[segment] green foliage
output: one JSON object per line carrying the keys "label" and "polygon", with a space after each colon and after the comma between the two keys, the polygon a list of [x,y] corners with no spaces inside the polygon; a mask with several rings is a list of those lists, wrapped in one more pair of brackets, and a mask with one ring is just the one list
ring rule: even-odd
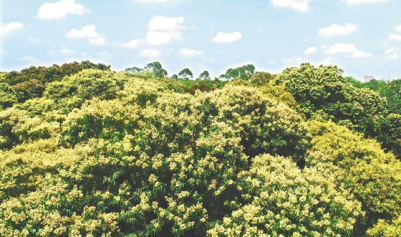
{"label": "green foliage", "polygon": [[144,70],[142,69],[137,67],[133,67],[131,68],[126,68],[125,71],[126,72],[136,73],[141,72]]}
{"label": "green foliage", "polygon": [[92,69],[88,69],[69,77],[65,77],[62,81],[58,82],[54,82],[49,84],[44,94],[45,97],[57,101],[60,99],[68,97],[76,96],[84,100],[86,99],[90,99],[95,96],[104,99],[112,99],[116,97],[116,91],[122,88],[127,79],[123,73],[116,73],[109,71],[100,70]]}
{"label": "green foliage", "polygon": [[388,102],[387,108],[388,108],[389,113],[394,113],[401,114],[401,79],[397,79],[392,81],[388,83],[384,90],[380,90],[381,95],[386,97]]}
{"label": "green foliage", "polygon": [[380,94],[381,94],[386,90],[387,84],[385,81],[381,80],[380,80],[373,79],[365,83],[363,83],[363,87],[366,88],[368,88]]}
{"label": "green foliage", "polygon": [[353,232],[354,223],[364,215],[361,209],[361,203],[343,186],[338,186],[344,176],[344,171],[332,165],[321,164],[301,171],[290,160],[283,157],[275,157],[265,154],[252,159],[252,164],[249,170],[240,172],[238,182],[245,204],[233,211],[231,215],[216,223],[213,229],[208,230],[209,236],[322,236],[350,236]]}
{"label": "green foliage", "polygon": [[268,83],[266,83],[256,88],[260,91],[263,92],[266,97],[271,98],[279,102],[283,103],[287,105],[301,114],[301,110],[299,105],[296,101],[291,93],[286,90],[285,89],[283,85],[278,85],[274,86]]}
{"label": "green foliage", "polygon": [[379,237],[383,236],[390,237],[397,237],[400,235],[401,231],[401,215],[399,215],[398,218],[394,218],[391,222],[389,222],[384,219],[380,219],[377,224],[375,224],[373,228],[369,229],[367,232],[367,236],[374,237]]}
{"label": "green foliage", "polygon": [[[212,80],[206,70],[195,80],[174,76],[169,78],[159,62],[150,63],[143,69],[133,67],[119,73],[111,72],[107,67],[95,68],[88,62],[80,64],[75,63],[59,68],[32,67],[11,75],[12,81],[7,81],[8,74],[0,74],[0,150],[0,232],[2,236],[282,236],[398,236],[400,231],[401,195],[401,163],[393,154],[401,153],[401,114],[397,113],[398,81],[384,85],[379,81],[368,84],[341,76],[342,70],[334,66],[316,68],[307,63],[298,68],[289,68],[277,76],[266,72],[254,72],[254,66],[248,65],[227,71],[228,81]],[[41,78],[46,71],[50,82]]]}
{"label": "green foliage", "polygon": [[267,72],[256,72],[250,79],[252,84],[256,86],[262,86],[267,85],[273,81],[277,76],[278,75],[273,75]]}
{"label": "green foliage", "polygon": [[178,77],[179,76],[182,78],[187,78],[188,76],[192,78],[193,78],[193,74],[191,70],[188,68],[186,68],[182,70],[178,73]]}
{"label": "green foliage", "polygon": [[28,68],[21,70],[21,72],[13,71],[5,75],[5,82],[11,85],[16,94],[19,103],[20,103],[32,98],[37,98],[41,97],[48,83],[55,81],[61,81],[65,76],[69,76],[79,72],[85,69],[110,70],[110,66],[107,66],[103,64],[95,64],[88,61],[82,61],[80,64],[76,62],[63,64],[62,66],[54,65],[48,68],[44,67],[37,67],[32,66]]}
{"label": "green foliage", "polygon": [[183,90],[183,92],[188,93],[194,95],[197,90],[205,92],[212,91],[218,88],[218,87],[215,82],[209,79],[199,80],[200,79],[195,80],[191,80],[187,78],[183,78],[185,79],[176,79],[176,80],[181,86]]}
{"label": "green foliage", "polygon": [[203,80],[206,79],[210,79],[210,77],[209,72],[205,70],[206,71],[204,71],[199,75],[199,79]]}
{"label": "green foliage", "polygon": [[229,68],[226,72],[225,74],[220,75],[220,78],[224,78],[228,80],[233,80],[237,78],[247,81],[249,81],[252,76],[253,76],[255,72],[255,68],[254,65],[250,64],[248,64],[240,67],[234,68],[236,69]]}
{"label": "green foliage", "polygon": [[285,69],[275,80],[275,85],[284,85],[286,90],[292,93],[293,96],[300,106],[307,119],[314,117],[321,117],[326,120],[330,119],[338,123],[368,135],[374,135],[374,127],[377,120],[380,116],[386,113],[386,98],[381,97],[378,93],[366,88],[355,88],[350,83],[346,83],[346,79],[341,76],[343,71],[336,66],[323,66],[315,67],[308,63],[302,63],[300,68],[294,67]]}
{"label": "green foliage", "polygon": [[241,79],[237,78],[231,81],[229,81],[224,85],[227,86],[250,86],[250,83]]}
{"label": "green foliage", "polygon": [[363,136],[354,133],[345,127],[337,125],[332,122],[326,122],[310,121],[308,124],[313,137],[312,142],[312,148],[308,151],[308,155],[306,159],[307,166],[313,166],[320,163],[329,163],[338,166],[346,171],[345,175],[344,184],[350,190],[361,200],[367,213],[367,226],[360,224],[360,230],[363,234],[367,227],[371,227],[379,218],[391,219],[398,215],[401,211],[401,179],[401,162],[395,158],[392,153],[385,153],[382,149],[380,144],[375,139],[364,139]]}
{"label": "green foliage", "polygon": [[379,119],[377,125],[377,130],[381,132],[380,133],[377,138],[378,141],[382,143],[382,147],[386,148],[387,150],[392,152],[396,155],[399,160],[401,160],[401,114],[394,114],[392,113],[385,117]]}
{"label": "green foliage", "polygon": [[351,85],[357,88],[364,88],[364,84],[360,81],[352,77],[345,77],[346,81],[347,82],[353,84]]}
{"label": "green foliage", "polygon": [[[30,118],[28,112],[12,108],[0,112],[1,129],[6,128],[6,124],[14,125],[9,131],[24,141],[25,145],[14,144],[11,151],[0,151],[0,166],[3,175],[0,181],[1,189],[0,232],[9,235],[16,230],[43,235],[64,234],[98,235],[102,233],[145,236],[161,234],[203,236],[226,216],[248,203],[249,189],[239,172],[249,170],[251,162],[249,158],[262,153],[284,155],[293,160],[299,159],[308,147],[307,131],[302,120],[295,111],[266,97],[255,88],[240,86],[227,86],[222,89],[191,95],[159,90],[160,83],[138,79],[129,81],[114,100],[102,100],[95,98],[86,101],[80,109],[74,109],[60,122],[47,122],[50,118],[48,113]],[[74,78],[94,75],[97,70],[85,70]],[[265,168],[274,170],[277,165],[265,163]],[[270,219],[278,226],[281,219]],[[70,82],[74,77],[64,79]],[[298,170],[292,162],[291,167]]]}
{"label": "green foliage", "polygon": [[7,74],[7,72],[0,72],[0,83],[4,83],[5,82],[5,78]]}
{"label": "green foliage", "polygon": [[6,83],[0,83],[0,110],[10,107],[12,107],[12,105],[18,102],[17,97],[15,94],[15,92],[12,88],[11,86],[10,86]]}
{"label": "green foliage", "polygon": [[154,75],[157,79],[158,78],[166,77],[168,74],[166,70],[162,68],[162,65],[157,61],[150,63],[146,65],[144,69],[146,70],[150,70]]}

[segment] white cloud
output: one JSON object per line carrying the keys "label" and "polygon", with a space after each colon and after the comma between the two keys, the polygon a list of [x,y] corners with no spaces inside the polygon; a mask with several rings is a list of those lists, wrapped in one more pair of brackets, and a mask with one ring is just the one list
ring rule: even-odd
{"label": "white cloud", "polygon": [[100,37],[89,39],[89,43],[95,45],[105,45],[107,43],[105,39],[105,38],[100,36]]}
{"label": "white cloud", "polygon": [[69,14],[73,14],[82,15],[91,11],[88,10],[80,4],[74,2],[76,1],[72,0],[61,0],[61,1],[54,3],[44,3],[39,9],[37,14],[37,18],[51,20],[59,20],[64,18]]}
{"label": "white cloud", "polygon": [[98,45],[102,45],[106,44],[106,41],[104,37],[100,36],[100,34],[99,33],[95,31],[96,27],[95,25],[86,25],[79,30],[75,29],[73,29],[69,32],[66,35],[67,38],[74,39],[88,38],[88,42],[91,44]]}
{"label": "white cloud", "polygon": [[63,48],[65,49],[56,50],[58,51],[52,50],[48,52],[49,55],[53,55],[57,53],[58,54],[66,56],[68,56],[76,54],[78,52],[75,50],[69,49],[67,48]]}
{"label": "white cloud", "polygon": [[401,25],[395,27],[395,31],[400,32],[401,32]]}
{"label": "white cloud", "polygon": [[399,51],[399,49],[394,47],[391,48],[385,51],[385,54],[388,54],[392,52]]}
{"label": "white cloud", "polygon": [[0,26],[0,35],[5,35],[11,32],[16,30],[21,29],[23,28],[23,24],[19,22],[12,22],[10,23],[4,23],[6,24],[1,23]]}
{"label": "white cloud", "polygon": [[23,60],[28,62],[31,63],[37,63],[41,62],[41,60],[29,55],[27,55],[22,58]]}
{"label": "white cloud", "polygon": [[335,24],[333,24],[327,27],[325,27],[319,30],[318,33],[319,36],[323,36],[327,38],[333,37],[336,36],[346,35],[356,31],[358,30],[358,25],[354,25],[350,23],[345,24],[347,25],[342,26]]}
{"label": "white cloud", "polygon": [[387,54],[386,58],[391,59],[397,59],[398,57],[398,53],[395,52],[400,50],[399,49],[394,47],[391,48],[385,51],[386,56]]}
{"label": "white cloud", "polygon": [[392,53],[394,54],[391,54],[387,56],[386,57],[386,58],[395,60],[396,59],[398,58],[398,54],[396,53]]}
{"label": "white cloud", "polygon": [[366,3],[371,3],[382,2],[386,2],[389,0],[345,0],[345,2],[351,5],[354,5]]}
{"label": "white cloud", "polygon": [[332,59],[331,55],[330,57],[324,59],[319,65],[321,64],[325,66],[328,66],[333,64],[331,60]]}
{"label": "white cloud", "polygon": [[140,56],[145,57],[149,57],[153,58],[158,57],[160,56],[160,52],[156,49],[149,49],[147,50],[143,50],[140,54]]}
{"label": "white cloud", "polygon": [[300,62],[304,60],[300,57],[294,56],[296,57],[288,58],[282,58],[282,62],[289,63]]}
{"label": "white cloud", "polygon": [[390,40],[394,40],[401,41],[401,35],[394,34],[390,34],[389,37]]}
{"label": "white cloud", "polygon": [[149,23],[148,27],[149,31],[146,37],[147,43],[151,45],[159,45],[168,43],[174,38],[180,38],[181,36],[180,30],[181,30],[187,27],[181,25],[184,21],[184,17],[180,16],[181,17],[170,17],[158,16],[154,16]]}
{"label": "white cloud", "polygon": [[236,31],[232,33],[228,33],[218,32],[217,34],[213,39],[213,41],[221,43],[226,43],[233,42],[240,39],[242,36],[243,35],[239,32]]}
{"label": "white cloud", "polygon": [[193,57],[197,55],[202,55],[202,52],[200,51],[187,49],[185,48],[181,48],[179,52],[180,52],[180,54],[191,57]]}
{"label": "white cloud", "polygon": [[79,30],[74,29],[67,33],[66,35],[67,37],[72,39],[87,38],[95,38],[99,37],[99,34],[95,31],[96,27],[95,25],[87,25],[83,27]]}
{"label": "white cloud", "polygon": [[310,0],[273,0],[270,2],[273,6],[277,7],[286,8],[291,8],[301,12],[305,12],[309,11],[309,4]]}
{"label": "white cloud", "polygon": [[77,51],[76,50],[68,49],[61,49],[59,52],[63,55],[72,55],[76,53]]}
{"label": "white cloud", "polygon": [[371,53],[366,53],[362,51],[356,51],[355,53],[354,51],[352,55],[348,55],[348,57],[370,57],[374,55]]}
{"label": "white cloud", "polygon": [[332,55],[337,54],[347,54],[347,57],[371,57],[372,55],[372,53],[366,53],[362,51],[358,51],[354,45],[352,44],[348,44],[338,43],[328,47],[328,48],[325,52],[328,54]]}
{"label": "white cloud", "polygon": [[177,31],[186,27],[181,25],[184,21],[184,17],[180,16],[181,17],[168,17],[160,16],[156,16],[152,18],[148,26],[150,31],[154,30],[171,31]]}
{"label": "white cloud", "polygon": [[169,43],[173,38],[180,38],[180,33],[178,32],[167,32],[155,31],[151,31],[147,33],[146,40],[149,45],[160,45]]}
{"label": "white cloud", "polygon": [[311,47],[307,48],[304,52],[304,54],[309,55],[307,54],[312,54],[316,52],[317,52],[317,47]]}
{"label": "white cloud", "polygon": [[124,47],[132,48],[137,47],[139,43],[139,39],[134,39],[127,43],[124,43]]}

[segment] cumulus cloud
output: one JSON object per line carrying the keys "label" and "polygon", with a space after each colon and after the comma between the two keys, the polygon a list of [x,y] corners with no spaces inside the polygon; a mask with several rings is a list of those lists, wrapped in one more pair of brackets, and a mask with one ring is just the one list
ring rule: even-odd
{"label": "cumulus cloud", "polygon": [[21,58],[23,59],[23,60],[28,62],[31,63],[40,63],[41,61],[41,60],[32,56],[28,55],[25,56]]}
{"label": "cumulus cloud", "polygon": [[317,47],[311,47],[307,48],[304,52],[304,54],[308,55],[311,54],[318,52],[317,51]]}
{"label": "cumulus cloud", "polygon": [[91,44],[98,45],[102,45],[106,44],[106,42],[105,38],[101,36],[98,32],[95,31],[96,27],[95,25],[86,25],[79,30],[75,29],[73,29],[69,32],[66,35],[67,38],[73,39],[77,39],[88,38],[88,42]]}
{"label": "cumulus cloud", "polygon": [[169,43],[173,38],[180,38],[180,34],[177,32],[165,32],[155,31],[151,31],[147,33],[146,40],[149,45],[160,45]]}
{"label": "cumulus cloud", "polygon": [[184,17],[180,16],[181,17],[170,17],[158,16],[154,16],[149,23],[148,27],[149,31],[146,37],[147,43],[151,45],[160,45],[168,43],[174,38],[180,38],[181,36],[180,30],[181,30],[187,27],[181,25],[184,21]]}
{"label": "cumulus cloud", "polygon": [[65,49],[55,50],[57,51],[53,50],[49,51],[48,54],[51,55],[59,54],[60,55],[68,56],[76,54],[78,52],[75,50],[70,49],[66,48],[63,48]]}
{"label": "cumulus cloud", "polygon": [[332,55],[339,54],[347,54],[347,57],[371,57],[372,55],[372,53],[366,53],[362,51],[358,51],[354,45],[352,44],[348,44],[339,43],[329,46],[325,52],[328,54]]}
{"label": "cumulus cloud", "polygon": [[399,49],[394,47],[391,48],[385,51],[386,56],[387,54],[386,58],[391,59],[397,59],[398,57],[398,53],[396,52],[400,50]]}
{"label": "cumulus cloud", "polygon": [[273,0],[270,2],[273,6],[283,8],[291,8],[298,11],[302,12],[306,12],[309,11],[309,4],[310,0]]}
{"label": "cumulus cloud", "polygon": [[146,57],[155,58],[160,56],[160,52],[156,49],[149,49],[141,51],[140,56],[142,57]]}
{"label": "cumulus cloud", "polygon": [[389,37],[390,40],[394,40],[401,41],[401,35],[394,34],[390,34]]}
{"label": "cumulus cloud", "polygon": [[186,56],[191,57],[202,55],[202,52],[200,51],[187,49],[184,47],[185,48],[181,48],[179,52],[181,53],[179,54]]}
{"label": "cumulus cloud", "polygon": [[242,36],[243,35],[239,32],[236,31],[232,33],[228,33],[218,32],[217,34],[213,39],[213,41],[221,43],[228,43],[233,42],[239,40]]}
{"label": "cumulus cloud", "polygon": [[23,24],[19,22],[12,22],[10,23],[4,23],[6,24],[1,23],[0,32],[1,35],[5,35],[8,34],[13,31],[18,30],[23,28]]}
{"label": "cumulus cloud", "polygon": [[91,38],[88,40],[90,44],[97,45],[105,45],[106,43],[106,41],[104,37],[98,36],[100,37],[95,38]]}
{"label": "cumulus cloud", "polygon": [[132,48],[137,47],[139,43],[139,39],[134,39],[127,43],[124,43],[124,47]]}
{"label": "cumulus cloud", "polygon": [[401,32],[401,25],[399,25],[395,27],[395,31],[400,32]]}
{"label": "cumulus cloud", "polygon": [[289,63],[291,63],[300,62],[304,60],[300,57],[294,56],[296,57],[288,58],[282,58],[282,62]]}
{"label": "cumulus cloud", "polygon": [[323,28],[318,31],[318,35],[321,36],[328,38],[336,36],[347,35],[351,33],[356,32],[358,29],[358,25],[354,25],[350,23],[345,24],[347,25],[342,26],[335,24],[329,25],[331,26],[325,27]]}
{"label": "cumulus cloud", "polygon": [[345,0],[345,2],[351,5],[356,5],[366,3],[371,3],[382,2],[386,2],[389,0]]}
{"label": "cumulus cloud", "polygon": [[88,9],[77,3],[76,4],[74,0],[62,0],[55,3],[44,3],[39,9],[37,14],[37,18],[49,20],[58,20],[63,19],[69,14],[73,14],[82,15],[86,13],[91,12]]}
{"label": "cumulus cloud", "polygon": [[76,53],[77,51],[76,50],[68,49],[61,49],[60,52],[62,55],[72,55]]}

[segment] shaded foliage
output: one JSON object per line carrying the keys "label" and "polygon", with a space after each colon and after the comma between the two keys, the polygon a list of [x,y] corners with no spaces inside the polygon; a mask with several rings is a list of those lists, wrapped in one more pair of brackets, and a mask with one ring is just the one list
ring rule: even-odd
{"label": "shaded foliage", "polygon": [[65,76],[69,76],[79,72],[85,69],[89,69],[110,70],[110,67],[100,63],[99,64],[95,64],[89,61],[83,61],[80,63],[76,62],[64,64],[61,66],[55,64],[50,67],[36,67],[32,66],[28,68],[24,69],[19,72],[15,71],[6,74],[4,81],[10,85],[13,89],[17,97],[19,103],[20,103],[32,98],[37,98],[41,97],[48,83],[55,81],[61,81]]}

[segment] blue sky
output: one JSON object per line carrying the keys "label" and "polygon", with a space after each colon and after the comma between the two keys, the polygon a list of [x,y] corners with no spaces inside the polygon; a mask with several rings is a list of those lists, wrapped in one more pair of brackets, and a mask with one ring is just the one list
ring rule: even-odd
{"label": "blue sky", "polygon": [[38,66],[47,66],[69,62],[87,60],[104,63],[111,66],[112,70],[121,71],[128,67],[143,67],[148,63],[159,60],[170,76],[188,66],[196,77],[204,70],[208,70],[214,79],[231,67],[236,67],[251,63],[255,65],[257,71],[280,72],[287,67],[298,66],[303,62],[310,62],[316,65],[323,65],[335,64],[344,70],[344,75],[362,80],[365,75],[373,76],[379,79],[401,78],[401,1],[395,0],[200,0],[1,0],[1,43],[0,47],[1,61],[0,71],[20,70],[31,65]]}

